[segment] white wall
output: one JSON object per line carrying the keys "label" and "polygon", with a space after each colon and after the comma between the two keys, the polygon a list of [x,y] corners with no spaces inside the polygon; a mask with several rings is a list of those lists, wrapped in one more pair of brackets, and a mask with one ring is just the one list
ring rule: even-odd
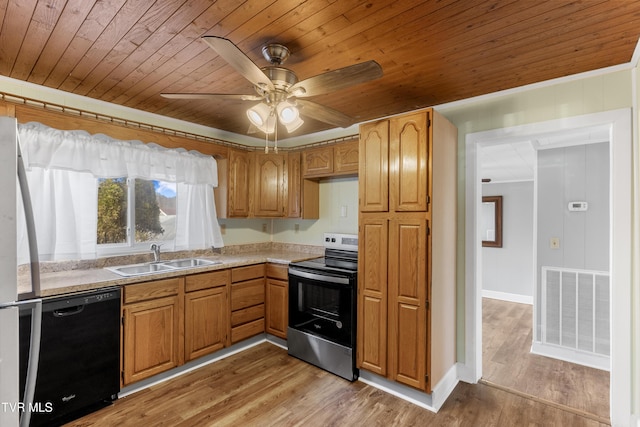
{"label": "white wall", "polygon": [[[593,144],[543,150],[538,151],[538,225],[537,229],[538,249],[538,272],[542,266],[548,266],[605,271],[609,271],[609,143],[597,143]],[[574,201],[587,201],[589,210],[582,212],[573,212],[568,210],[568,203]],[[560,242],[559,248],[551,248],[550,238],[557,238]]]}
{"label": "white wall", "polygon": [[[358,182],[357,177],[341,177],[321,180],[319,192],[320,214],[318,220],[282,219],[274,220],[274,227],[273,241],[278,242],[307,244],[312,245],[323,245],[323,232],[332,232],[358,234]],[[346,215],[342,216],[343,207],[346,207]],[[299,230],[295,231],[297,223]]]}
{"label": "white wall", "polygon": [[[458,235],[457,306],[457,353],[458,361],[463,363],[468,356],[465,352],[466,348],[466,316],[472,309],[468,307],[469,302],[465,301],[467,280],[473,281],[473,278],[467,278],[466,241],[466,143],[467,134],[494,129],[498,129],[599,112],[632,107],[634,94],[632,88],[631,70],[625,69],[583,76],[569,81],[532,85],[524,90],[511,91],[445,105],[435,108],[458,128],[459,161],[458,166]],[[640,296],[638,304],[640,310]]]}
{"label": "white wall", "polygon": [[490,297],[531,304],[533,300],[533,269],[534,265],[533,252],[534,189],[533,181],[524,182],[498,183],[482,184],[482,196],[502,196],[503,219],[502,224],[502,248],[482,247],[482,273],[483,295]]}
{"label": "white wall", "polygon": [[[319,202],[320,206],[319,219],[310,220],[294,219],[271,219],[265,218],[243,219],[219,219],[219,223],[224,231],[223,240],[226,246],[233,245],[270,242],[293,243],[323,246],[323,232],[332,232],[358,234],[358,182],[357,177],[340,177],[320,180],[319,189]],[[342,216],[343,211],[342,207],[346,207],[346,215]]]}

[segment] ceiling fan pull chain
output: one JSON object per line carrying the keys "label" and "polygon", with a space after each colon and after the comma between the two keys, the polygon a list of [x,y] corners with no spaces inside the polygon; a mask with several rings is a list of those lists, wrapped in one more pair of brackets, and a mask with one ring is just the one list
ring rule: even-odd
{"label": "ceiling fan pull chain", "polygon": [[277,136],[278,122],[277,117],[276,115],[276,120],[274,136],[274,153],[276,154],[278,153],[277,140]]}
{"label": "ceiling fan pull chain", "polygon": [[268,154],[269,149],[268,148],[268,133],[265,132],[265,154]]}

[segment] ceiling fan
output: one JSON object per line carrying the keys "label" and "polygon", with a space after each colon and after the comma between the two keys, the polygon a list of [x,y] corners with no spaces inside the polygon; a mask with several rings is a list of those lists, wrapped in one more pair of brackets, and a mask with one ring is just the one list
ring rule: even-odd
{"label": "ceiling fan", "polygon": [[289,49],[282,44],[268,44],[262,48],[263,57],[272,64],[261,69],[235,45],[230,40],[215,36],[202,36],[203,40],[237,71],[254,85],[255,94],[182,93],[162,93],[162,97],[178,99],[220,99],[250,101],[260,101],[246,111],[251,124],[267,134],[273,133],[278,122],[285,126],[288,132],[294,132],[303,122],[300,115],[312,118],[338,127],[347,127],[355,123],[354,119],[338,111],[303,98],[324,94],[376,79],[382,76],[382,69],[376,61],[371,60],[327,72],[299,81],[294,72],[281,66],[290,55]]}

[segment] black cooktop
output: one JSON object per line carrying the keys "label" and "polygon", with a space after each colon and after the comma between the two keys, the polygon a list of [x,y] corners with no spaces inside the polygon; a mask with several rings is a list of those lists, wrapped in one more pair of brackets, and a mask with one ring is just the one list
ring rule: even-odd
{"label": "black cooktop", "polygon": [[357,274],[357,258],[355,262],[351,260],[338,259],[326,256],[297,262],[289,263],[290,268],[295,268],[313,270],[319,272],[327,272],[340,275],[351,276]]}

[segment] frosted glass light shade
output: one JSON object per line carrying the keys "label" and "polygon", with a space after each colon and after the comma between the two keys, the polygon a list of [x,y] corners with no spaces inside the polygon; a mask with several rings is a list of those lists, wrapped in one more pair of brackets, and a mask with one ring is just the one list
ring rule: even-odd
{"label": "frosted glass light shade", "polygon": [[260,130],[268,134],[274,132],[276,119],[269,106],[263,103],[260,103],[252,107],[247,110],[247,115],[251,123],[257,127]]}

